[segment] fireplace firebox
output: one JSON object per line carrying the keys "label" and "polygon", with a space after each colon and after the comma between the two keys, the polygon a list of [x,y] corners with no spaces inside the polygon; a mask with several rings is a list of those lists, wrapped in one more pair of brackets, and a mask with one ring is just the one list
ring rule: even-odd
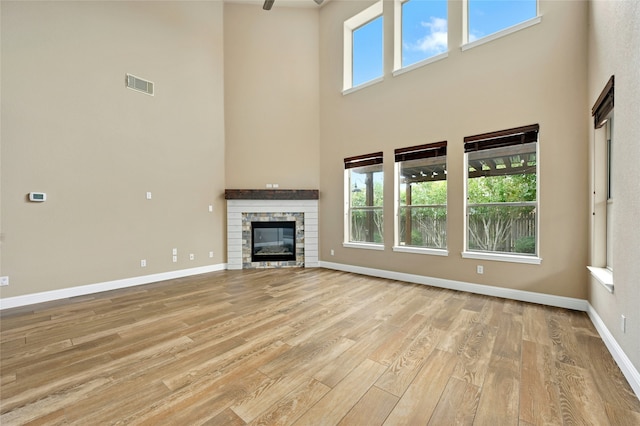
{"label": "fireplace firebox", "polygon": [[256,222],[251,222],[251,262],[284,261],[296,261],[296,221],[258,221]]}

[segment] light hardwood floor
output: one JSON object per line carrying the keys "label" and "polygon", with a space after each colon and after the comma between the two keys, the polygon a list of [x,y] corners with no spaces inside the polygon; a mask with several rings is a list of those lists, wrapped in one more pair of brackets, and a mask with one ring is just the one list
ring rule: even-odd
{"label": "light hardwood floor", "polygon": [[640,403],[584,313],[321,269],[272,269],[264,270],[225,271],[1,312],[1,425],[21,424],[276,425],[449,425],[453,424],[498,425],[640,425]]}

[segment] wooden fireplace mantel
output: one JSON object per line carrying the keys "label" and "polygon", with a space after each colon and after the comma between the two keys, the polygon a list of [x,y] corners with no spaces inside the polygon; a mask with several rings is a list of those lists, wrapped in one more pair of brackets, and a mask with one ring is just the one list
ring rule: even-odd
{"label": "wooden fireplace mantel", "polygon": [[225,189],[225,199],[230,200],[301,200],[319,200],[319,190],[287,189]]}

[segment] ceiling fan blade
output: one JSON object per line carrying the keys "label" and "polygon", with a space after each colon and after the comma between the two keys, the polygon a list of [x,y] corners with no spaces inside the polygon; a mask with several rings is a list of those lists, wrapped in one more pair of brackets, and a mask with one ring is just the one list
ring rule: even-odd
{"label": "ceiling fan blade", "polygon": [[[266,10],[271,10],[275,0],[265,0],[263,5],[263,9]],[[324,0],[313,0],[317,5],[321,5],[322,4]]]}

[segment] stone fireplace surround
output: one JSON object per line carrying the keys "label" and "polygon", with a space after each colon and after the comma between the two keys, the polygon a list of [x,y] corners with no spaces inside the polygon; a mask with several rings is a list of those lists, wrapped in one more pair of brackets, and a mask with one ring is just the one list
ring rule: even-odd
{"label": "stone fireplace surround", "polygon": [[[314,190],[232,190],[227,189],[224,194],[227,201],[227,269],[232,270],[275,267],[318,267],[318,204],[319,192]],[[296,245],[301,247],[296,253],[297,261],[285,262],[251,262],[250,256],[251,246],[250,236],[251,220],[273,220],[278,221],[296,219]]]}

